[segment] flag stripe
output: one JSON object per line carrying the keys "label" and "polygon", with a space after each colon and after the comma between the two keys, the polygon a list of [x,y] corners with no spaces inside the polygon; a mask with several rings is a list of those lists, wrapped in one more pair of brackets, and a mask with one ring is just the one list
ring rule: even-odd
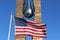
{"label": "flag stripe", "polygon": [[26,20],[27,25],[28,23],[33,24],[41,24],[38,22],[28,20]]}
{"label": "flag stripe", "polygon": [[[19,28],[26,29],[24,28],[36,30],[40,30],[40,28],[36,28],[32,26],[15,26],[16,29],[21,29]],[[47,29],[45,28],[44,28],[45,30]]]}
{"label": "flag stripe", "polygon": [[42,34],[40,35],[47,33],[45,32],[38,32],[26,31],[15,31],[18,33],[29,32],[29,33],[38,34]]}
{"label": "flag stripe", "polygon": [[26,28],[18,27],[20,28],[16,28],[15,31],[29,31],[40,32],[46,32],[46,29],[40,29],[30,28],[24,27]]}
{"label": "flag stripe", "polygon": [[24,35],[26,34],[17,34],[14,36],[30,36],[38,38],[46,38],[47,36],[46,35],[34,36],[30,34]]}
{"label": "flag stripe", "polygon": [[46,32],[46,30],[42,30],[41,28],[41,30],[37,30],[29,29],[15,29],[15,31],[28,31],[39,32]]}
{"label": "flag stripe", "polygon": [[15,32],[15,35],[20,34],[21,35],[22,34],[29,35],[38,36],[42,36],[38,34],[34,34],[29,32],[20,32],[22,33],[17,32],[16,34]]}
{"label": "flag stripe", "polygon": [[36,24],[28,23],[26,24],[32,25],[36,25],[41,27],[42,26],[46,26],[46,24]]}
{"label": "flag stripe", "polygon": [[[41,35],[46,35],[46,33],[44,32],[36,32],[24,31],[23,32],[21,31],[19,32],[18,30],[17,33],[21,34],[24,33],[22,34],[29,33]],[[17,32],[15,32],[15,33],[16,33]]]}
{"label": "flag stripe", "polygon": [[37,29],[25,28],[16,28],[15,31],[30,31],[41,32],[46,32],[46,29],[41,29],[37,30]]}
{"label": "flag stripe", "polygon": [[40,29],[46,29],[46,25],[41,25],[37,24],[39,25],[35,24],[37,25],[33,24],[28,24],[28,26],[33,28]]}

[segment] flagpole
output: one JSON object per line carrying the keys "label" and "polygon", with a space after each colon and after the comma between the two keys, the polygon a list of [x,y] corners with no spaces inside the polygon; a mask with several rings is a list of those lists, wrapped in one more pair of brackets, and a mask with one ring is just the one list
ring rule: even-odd
{"label": "flagpole", "polygon": [[8,32],[8,40],[10,40],[10,34],[12,22],[12,13],[10,17],[10,22]]}

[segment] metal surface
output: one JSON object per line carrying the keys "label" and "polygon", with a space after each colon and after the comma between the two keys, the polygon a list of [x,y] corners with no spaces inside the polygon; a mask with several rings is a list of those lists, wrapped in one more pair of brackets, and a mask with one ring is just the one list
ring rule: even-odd
{"label": "metal surface", "polygon": [[[34,15],[34,5],[33,0],[24,0],[23,7],[23,14],[25,17],[30,18]],[[33,5],[32,6],[32,4],[33,4]]]}

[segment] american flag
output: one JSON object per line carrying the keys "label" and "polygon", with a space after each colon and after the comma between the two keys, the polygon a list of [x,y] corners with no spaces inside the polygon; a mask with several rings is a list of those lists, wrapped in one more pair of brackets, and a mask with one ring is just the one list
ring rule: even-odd
{"label": "american flag", "polygon": [[28,20],[25,20],[21,18],[15,17],[15,36],[29,36],[42,38],[46,38],[46,24],[40,24],[37,22],[32,21]]}

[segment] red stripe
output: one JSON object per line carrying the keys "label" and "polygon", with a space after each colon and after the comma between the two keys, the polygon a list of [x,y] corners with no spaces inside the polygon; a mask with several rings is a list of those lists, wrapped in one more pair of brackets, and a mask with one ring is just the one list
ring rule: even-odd
{"label": "red stripe", "polygon": [[41,25],[39,24],[35,25],[37,24],[28,24],[28,26],[33,28],[40,29],[45,29],[46,28],[46,24]]}
{"label": "red stripe", "polygon": [[[25,30],[25,28],[32,29],[47,29],[45,27],[47,26],[40,27],[36,27],[28,25],[29,26],[24,27]],[[21,28],[21,26],[16,26],[16,28]]]}
{"label": "red stripe", "polygon": [[27,19],[26,23],[37,24],[39,24],[39,22],[29,21]]}
{"label": "red stripe", "polygon": [[[46,24],[38,24],[37,27],[38,25],[42,26],[46,26]],[[30,25],[37,25],[35,24],[27,23]]]}
{"label": "red stripe", "polygon": [[33,22],[25,22],[28,24],[39,24],[41,23]]}
{"label": "red stripe", "polygon": [[37,24],[27,23],[27,24],[33,26],[31,25],[41,26],[39,27],[46,26],[46,24]]}
{"label": "red stripe", "polygon": [[47,36],[46,35],[42,36],[35,36],[29,35],[21,34],[17,34],[14,36],[30,36],[40,38],[46,38]]}
{"label": "red stripe", "polygon": [[46,30],[45,29],[41,29],[37,30],[29,28],[16,28],[16,32],[17,30],[21,31],[19,30],[25,30],[23,31],[28,30],[30,30],[38,32],[46,32]]}
{"label": "red stripe", "polygon": [[28,26],[33,28],[40,29],[46,29],[46,26],[40,26],[34,25],[30,25]]}

